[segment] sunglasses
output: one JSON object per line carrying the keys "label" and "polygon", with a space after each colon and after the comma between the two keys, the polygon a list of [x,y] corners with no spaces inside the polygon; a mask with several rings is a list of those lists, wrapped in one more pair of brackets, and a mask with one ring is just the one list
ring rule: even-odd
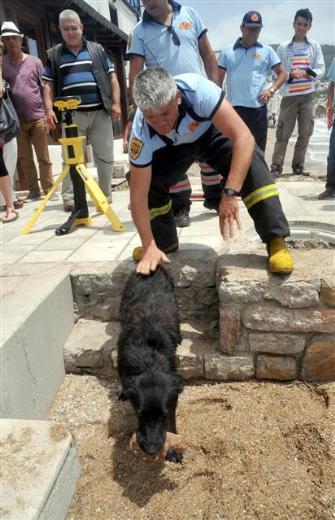
{"label": "sunglasses", "polygon": [[178,35],[174,29],[172,25],[168,26],[167,27],[168,32],[170,32],[172,36],[172,40],[173,42],[176,46],[180,46],[181,43]]}

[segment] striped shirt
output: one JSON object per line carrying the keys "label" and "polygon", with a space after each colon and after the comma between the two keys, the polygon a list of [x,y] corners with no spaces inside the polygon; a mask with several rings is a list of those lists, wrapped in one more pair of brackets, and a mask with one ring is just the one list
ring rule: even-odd
{"label": "striped shirt", "polygon": [[315,91],[315,79],[321,79],[325,72],[325,67],[324,60],[320,44],[316,41],[308,38],[306,38],[305,42],[295,42],[294,38],[285,42],[278,47],[277,53],[283,65],[288,72],[294,68],[298,68],[304,70],[307,68],[311,68],[316,74],[316,78],[311,77],[299,79],[294,79],[292,82],[284,84],[280,92],[285,96],[300,95],[304,95]]}
{"label": "striped shirt", "polygon": [[[92,59],[87,48],[86,42],[84,40],[82,48],[77,55],[73,53],[63,44],[59,65],[62,81],[62,87],[61,96],[81,96],[81,103],[78,109],[83,111],[94,110],[103,108],[103,104],[97,82],[92,70]],[[50,60],[48,60],[42,76],[45,81],[54,81]],[[106,54],[106,65],[107,73],[110,74],[114,72],[114,67]]]}

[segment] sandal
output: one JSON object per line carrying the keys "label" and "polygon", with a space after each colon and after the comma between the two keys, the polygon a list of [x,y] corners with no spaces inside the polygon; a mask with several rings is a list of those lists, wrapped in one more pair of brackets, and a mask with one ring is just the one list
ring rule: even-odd
{"label": "sandal", "polygon": [[14,211],[10,212],[14,214],[11,216],[6,216],[2,218],[2,221],[5,225],[5,223],[9,223],[14,221],[18,219],[19,215],[19,213],[17,211],[13,210]]}
{"label": "sandal", "polygon": [[16,199],[13,203],[14,208],[17,209],[21,209],[23,207],[24,201],[20,199]]}

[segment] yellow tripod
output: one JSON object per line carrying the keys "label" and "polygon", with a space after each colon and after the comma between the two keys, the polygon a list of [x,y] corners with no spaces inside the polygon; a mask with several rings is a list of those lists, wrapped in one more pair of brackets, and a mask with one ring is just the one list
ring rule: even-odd
{"label": "yellow tripod", "polygon": [[102,191],[95,181],[89,173],[84,163],[84,152],[83,141],[87,138],[78,134],[78,129],[77,125],[73,124],[72,111],[76,109],[81,102],[80,97],[73,97],[67,96],[54,99],[54,104],[64,115],[63,123],[66,137],[59,139],[62,147],[65,166],[61,173],[56,180],[53,187],[43,199],[41,203],[28,222],[21,231],[24,234],[28,234],[46,206],[51,197],[65,177],[70,171],[71,181],[72,179],[75,208],[66,222],[55,230],[55,235],[62,235],[67,234],[72,230],[75,225],[90,225],[92,220],[89,215],[86,198],[86,189],[89,194],[95,206],[97,211],[104,213],[110,222],[112,227],[113,231],[124,231],[124,227],[111,207]]}

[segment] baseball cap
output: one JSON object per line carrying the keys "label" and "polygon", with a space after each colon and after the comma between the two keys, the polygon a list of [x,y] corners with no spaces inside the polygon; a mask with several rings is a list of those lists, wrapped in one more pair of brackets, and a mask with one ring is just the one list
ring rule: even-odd
{"label": "baseball cap", "polygon": [[263,27],[262,20],[262,18],[259,12],[255,11],[248,11],[244,16],[242,22],[242,26],[251,27]]}

